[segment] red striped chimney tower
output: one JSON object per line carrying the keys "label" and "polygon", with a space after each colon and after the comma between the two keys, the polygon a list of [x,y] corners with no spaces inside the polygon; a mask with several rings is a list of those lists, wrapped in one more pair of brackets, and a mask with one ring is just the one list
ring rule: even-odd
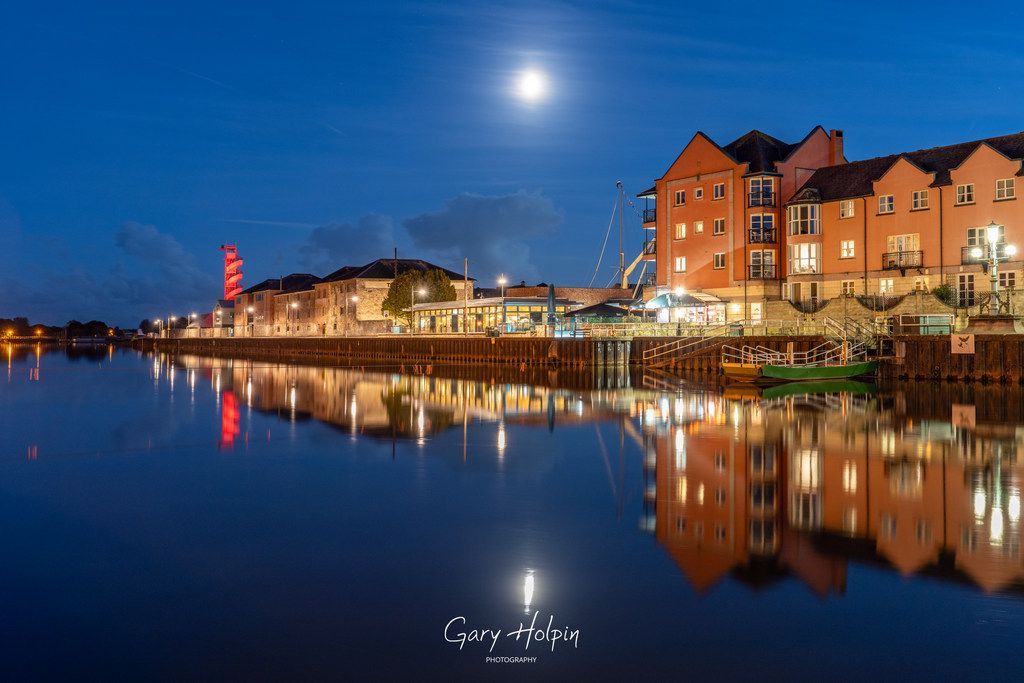
{"label": "red striped chimney tower", "polygon": [[224,259],[224,300],[232,300],[242,292],[241,282],[243,274],[240,269],[243,263],[242,259],[238,257],[236,245],[221,245],[220,249],[225,252]]}

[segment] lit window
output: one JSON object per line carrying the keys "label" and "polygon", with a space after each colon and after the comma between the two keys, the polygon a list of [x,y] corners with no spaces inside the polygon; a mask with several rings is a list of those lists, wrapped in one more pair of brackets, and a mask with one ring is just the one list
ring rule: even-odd
{"label": "lit window", "polygon": [[686,272],[686,257],[680,256],[675,258],[674,263],[674,268],[675,272]]}
{"label": "lit window", "polygon": [[686,239],[686,223],[678,223],[675,227],[675,239]]}
{"label": "lit window", "polygon": [[840,258],[853,258],[855,255],[855,244],[854,240],[841,240],[841,249]]}
{"label": "lit window", "polygon": [[855,494],[857,490],[857,474],[856,463],[851,460],[844,461],[842,472],[842,485],[844,493],[849,494]]}
{"label": "lit window", "polygon": [[714,253],[713,258],[713,269],[724,269],[726,264],[725,252],[720,252],[718,253]]}
{"label": "lit window", "polygon": [[931,539],[931,530],[929,522],[923,519],[917,519],[915,527],[915,535],[919,544],[924,545],[928,544]]}
{"label": "lit window", "polygon": [[789,207],[788,212],[789,234],[793,235],[816,234],[820,234],[819,207],[817,204],[803,204]]}
{"label": "lit window", "polygon": [[694,234],[703,234],[703,221],[695,221],[693,225],[693,230]]}
{"label": "lit window", "polygon": [[963,184],[956,187],[956,204],[966,204],[974,202],[974,184]]}
{"label": "lit window", "polygon": [[1015,179],[1010,178],[1008,179],[1000,179],[996,181],[996,200],[1010,199],[1015,198]]}
{"label": "lit window", "polygon": [[694,200],[702,200],[704,192],[703,187],[698,187],[694,189]]}
{"label": "lit window", "polygon": [[879,294],[889,294],[893,293],[894,285],[893,279],[889,278],[884,278],[879,280]]}
{"label": "lit window", "polygon": [[856,532],[856,523],[857,513],[856,508],[852,507],[844,508],[843,515],[843,531],[849,535],[854,535]]}
{"label": "lit window", "polygon": [[880,517],[880,532],[883,537],[884,538],[891,541],[895,540],[897,528],[896,518],[888,513],[882,513]]}
{"label": "lit window", "polygon": [[841,283],[841,294],[844,296],[854,296],[855,292],[855,280],[843,280]]}
{"label": "lit window", "polygon": [[915,210],[927,209],[929,205],[929,190],[920,190],[912,192],[912,209]]}
{"label": "lit window", "polygon": [[793,275],[800,274],[812,274],[820,272],[820,265],[819,244],[794,244],[789,246],[789,273]]}
{"label": "lit window", "polygon": [[881,214],[894,213],[894,196],[890,194],[888,195],[882,195],[878,197],[878,213]]}
{"label": "lit window", "polygon": [[717,183],[713,185],[713,199],[717,200],[725,198],[725,183]]}
{"label": "lit window", "polygon": [[713,235],[721,235],[725,234],[725,218],[715,218],[713,225]]}
{"label": "lit window", "polygon": [[675,199],[674,202],[676,206],[680,206],[685,204],[685,190],[677,190],[674,195]]}
{"label": "lit window", "polygon": [[854,202],[851,200],[845,200],[840,202],[839,211],[839,217],[842,219],[849,218],[854,216]]}

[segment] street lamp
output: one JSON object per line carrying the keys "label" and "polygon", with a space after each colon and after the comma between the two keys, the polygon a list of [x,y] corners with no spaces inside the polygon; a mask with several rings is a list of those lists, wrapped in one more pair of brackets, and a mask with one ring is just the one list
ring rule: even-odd
{"label": "street lamp", "polygon": [[502,274],[497,280],[497,283],[501,289],[501,297],[504,298],[505,296],[505,287],[507,283],[506,277]]}
{"label": "street lamp", "polygon": [[296,326],[298,302],[292,301],[289,305],[290,309],[289,314],[293,327]]}
{"label": "street lamp", "polygon": [[[1006,245],[1000,250],[1001,239],[1004,235],[1004,226],[997,224],[993,220],[987,227],[985,232],[988,255],[988,264],[990,279],[990,285],[995,308],[993,314],[990,310],[990,315],[998,315],[1002,307],[1000,299],[998,276],[998,265],[1000,260],[1005,261],[1016,254],[1017,250],[1015,245]],[[972,257],[981,260],[985,254],[981,246],[976,246],[970,252]]]}
{"label": "street lamp", "polygon": [[410,334],[414,334],[414,317],[412,308],[415,306],[415,300],[417,295],[423,296],[426,295],[426,291],[423,287],[418,289],[412,287],[411,292],[410,323]]}

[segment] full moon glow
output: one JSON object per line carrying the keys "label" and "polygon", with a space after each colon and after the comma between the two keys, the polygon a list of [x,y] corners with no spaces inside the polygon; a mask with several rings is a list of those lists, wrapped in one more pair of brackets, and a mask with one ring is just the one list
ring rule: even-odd
{"label": "full moon glow", "polygon": [[519,97],[528,102],[535,102],[541,99],[545,96],[547,89],[547,80],[544,74],[535,70],[522,72],[519,77],[516,90]]}

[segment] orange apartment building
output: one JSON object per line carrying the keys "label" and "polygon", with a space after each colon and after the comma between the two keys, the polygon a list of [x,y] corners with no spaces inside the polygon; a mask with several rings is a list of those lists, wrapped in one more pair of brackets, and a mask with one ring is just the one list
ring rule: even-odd
{"label": "orange apartment building", "polygon": [[[999,267],[1000,287],[1015,289],[1021,264],[1006,246],[1020,246],[1024,237],[1024,206],[1016,201],[1016,178],[1023,174],[1024,133],[1020,133],[852,162],[844,160],[842,131],[826,132],[819,127],[793,146],[754,130],[722,148],[699,132],[654,187],[638,196],[655,202],[645,213],[645,229],[656,231],[648,258],[656,262],[656,281],[660,294],[683,290],[716,303],[707,317],[760,318],[766,301],[782,299],[813,302],[854,295],[899,295],[949,284],[963,306],[975,305],[975,293],[990,291],[987,258],[973,256],[976,247],[986,248],[986,227],[998,224],[997,253],[1010,260]],[[672,319],[686,319],[685,309],[676,309]]]}
{"label": "orange apartment building", "polygon": [[646,258],[656,262],[656,283],[661,293],[672,293],[682,288],[689,294],[701,293],[716,305],[692,309],[692,314],[684,308],[672,310],[672,320],[704,315],[709,321],[725,319],[727,303],[729,318],[761,318],[764,301],[781,298],[781,257],[788,245],[783,229],[784,205],[818,168],[844,162],[842,131],[827,132],[818,125],[799,142],[790,145],[755,129],[722,147],[702,132],[697,133],[654,186],[638,196],[655,204],[644,212],[644,228],[656,234],[645,250]]}

